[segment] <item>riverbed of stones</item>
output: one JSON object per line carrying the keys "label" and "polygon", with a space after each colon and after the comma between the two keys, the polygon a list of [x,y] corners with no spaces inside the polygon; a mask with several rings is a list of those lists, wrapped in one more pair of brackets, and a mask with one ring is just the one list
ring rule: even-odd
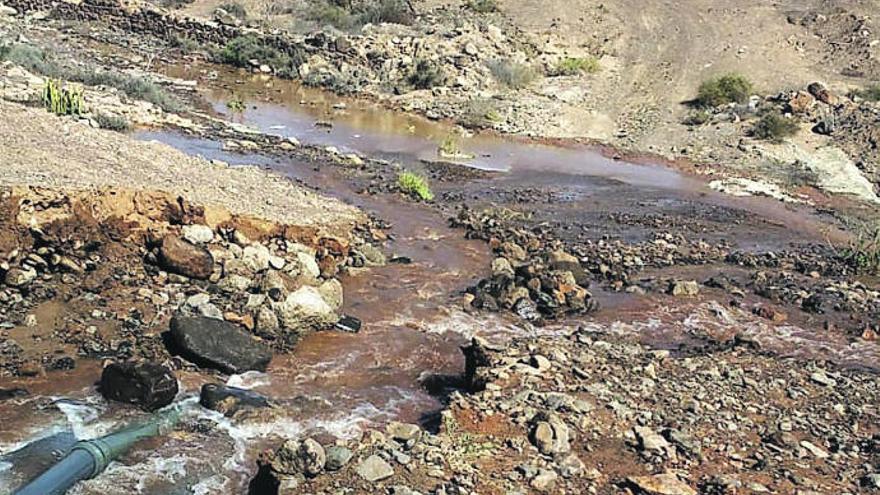
{"label": "riverbed of stones", "polygon": [[820,362],[800,363],[758,354],[741,338],[713,353],[683,357],[582,328],[553,337],[519,340],[498,348],[476,338],[464,351],[467,363],[464,389],[451,392],[438,425],[425,429],[417,425],[392,423],[383,430],[370,430],[354,443],[311,438],[287,442],[264,454],[251,493],[390,493],[394,494],[547,493],[623,493],[663,495],[758,493],[836,494],[867,493],[880,489],[880,433],[877,428],[879,383],[876,375],[837,369]]}

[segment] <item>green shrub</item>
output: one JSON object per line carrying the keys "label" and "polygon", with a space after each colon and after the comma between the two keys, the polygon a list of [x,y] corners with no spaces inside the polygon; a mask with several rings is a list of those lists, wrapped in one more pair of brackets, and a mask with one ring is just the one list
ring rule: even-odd
{"label": "green shrub", "polygon": [[880,274],[880,224],[876,224],[872,225],[864,223],[856,226],[854,230],[854,236],[847,247],[842,250],[840,254],[843,260],[859,273],[875,274]]}
{"label": "green shrub", "polygon": [[65,79],[78,82],[91,86],[103,86],[116,88],[132,98],[153,103],[167,112],[176,112],[181,110],[182,106],[179,100],[152,81],[141,77],[114,72],[100,70],[93,68],[85,67],[70,69],[64,72]]}
{"label": "green shrub", "polygon": [[434,62],[422,59],[417,61],[407,79],[410,85],[417,89],[430,89],[434,87],[446,85],[446,78],[440,66]]}
{"label": "green shrub", "polygon": [[218,6],[218,8],[223,10],[234,17],[242,20],[247,18],[247,12],[245,8],[240,4],[232,2],[233,3],[225,3]]}
{"label": "green shrub", "polygon": [[296,77],[297,69],[303,61],[303,55],[298,52],[290,55],[264,42],[254,35],[249,34],[231,39],[216,55],[220,61],[238,67],[251,67],[250,60],[256,60],[260,63],[268,65],[281,77]]}
{"label": "green shrub", "polygon": [[360,24],[365,24],[369,23],[373,24],[386,23],[409,25],[413,23],[414,19],[414,14],[405,0],[376,0],[363,6],[358,16]]}
{"label": "green shrub", "polygon": [[426,179],[420,175],[407,171],[399,174],[398,179],[398,185],[401,191],[401,192],[425,201],[430,201],[434,199],[434,195],[430,188]]}
{"label": "green shrub", "polygon": [[539,78],[539,74],[534,68],[529,65],[516,62],[509,60],[496,60],[488,63],[488,67],[498,82],[512,89],[521,89],[525,88]]}
{"label": "green shrub", "polygon": [[95,121],[100,128],[120,132],[128,131],[131,127],[130,123],[124,117],[120,116],[102,113],[95,116]]}
{"label": "green shrub", "polygon": [[344,30],[349,30],[356,26],[358,21],[351,11],[338,5],[322,3],[311,6],[309,10],[308,15],[309,19],[321,25],[329,25]]}
{"label": "green shrub", "polygon": [[597,73],[601,68],[598,60],[594,57],[585,57],[581,58],[565,58],[558,63],[554,70],[554,74],[558,76],[573,76],[586,73]]}
{"label": "green shrub", "polygon": [[799,125],[795,120],[786,117],[777,111],[769,111],[763,113],[752,129],[753,137],[778,143],[783,141],[787,137],[795,135],[799,130]]}
{"label": "green shrub", "polygon": [[254,35],[245,35],[230,40],[217,54],[217,58],[224,63],[246,68],[251,66],[250,60],[256,60],[261,63],[271,66],[276,73],[284,77],[294,77],[297,73],[297,69],[303,61],[303,56],[298,52],[291,56],[264,42]]}
{"label": "green shrub", "polygon": [[866,100],[876,102],[880,101],[880,84],[875,84],[865,88],[861,90],[854,91],[853,94]]}
{"label": "green shrub", "polygon": [[714,107],[730,103],[745,103],[751,95],[753,90],[753,85],[745,76],[738,74],[732,73],[705,81],[700,85],[697,97],[695,101],[697,105],[704,107]]}
{"label": "green shrub", "polygon": [[73,88],[63,87],[60,81],[52,79],[47,79],[41,97],[41,101],[47,110],[57,115],[81,115],[85,110],[82,88]]}
{"label": "green shrub", "polygon": [[698,126],[703,125],[707,123],[712,120],[712,115],[708,112],[704,110],[696,110],[688,113],[688,115],[683,119],[682,123],[688,126]]}
{"label": "green shrub", "polygon": [[494,124],[501,122],[503,118],[499,112],[496,102],[490,99],[482,98],[478,98],[465,103],[464,109],[458,123],[468,128],[474,128],[478,129],[483,128],[490,127]]}
{"label": "green shrub", "polygon": [[499,11],[498,5],[496,0],[469,0],[466,5],[469,9],[474,11],[478,13],[491,13]]}
{"label": "green shrub", "polygon": [[29,71],[48,76],[56,76],[60,70],[59,66],[40,48],[27,44],[17,43],[15,44],[6,44],[0,45],[0,61],[9,61],[23,67]]}
{"label": "green shrub", "polygon": [[350,30],[369,23],[373,24],[388,23],[407,25],[412,24],[415,18],[414,13],[405,0],[372,0],[355,5],[348,1],[333,0],[329,1],[321,1],[312,5],[308,13],[309,19],[319,24],[330,25],[342,30]]}

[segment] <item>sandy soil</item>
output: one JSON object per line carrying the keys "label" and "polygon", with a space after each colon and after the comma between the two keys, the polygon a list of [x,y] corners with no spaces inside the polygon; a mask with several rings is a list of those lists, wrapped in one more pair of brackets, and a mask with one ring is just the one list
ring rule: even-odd
{"label": "sandy soil", "polygon": [[68,118],[59,118],[43,111],[0,101],[0,154],[3,164],[0,186],[23,186],[30,185],[84,189],[99,187],[120,187],[129,189],[158,190],[180,195],[194,203],[222,207],[235,214],[252,215],[283,224],[320,227],[331,233],[348,232],[353,224],[362,222],[365,218],[362,212],[333,199],[320,196],[282,177],[254,167],[234,167],[186,155],[166,145],[153,142],[140,142],[114,132],[95,129]]}

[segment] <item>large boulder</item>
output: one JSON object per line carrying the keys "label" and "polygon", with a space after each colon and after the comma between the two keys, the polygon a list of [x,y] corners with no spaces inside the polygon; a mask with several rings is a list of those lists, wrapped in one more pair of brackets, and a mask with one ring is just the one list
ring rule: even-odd
{"label": "large boulder", "polygon": [[324,298],[319,290],[310,286],[304,286],[289,295],[284,301],[275,306],[281,325],[286,328],[302,334],[312,330],[322,329],[332,326],[339,319],[332,307]]}
{"label": "large boulder", "polygon": [[103,396],[109,400],[123,402],[136,405],[147,411],[154,411],[171,403],[178,392],[178,383],[172,371],[168,368],[159,364],[150,362],[116,362],[110,364],[103,369],[100,384],[100,390]]}
{"label": "large boulder", "polygon": [[167,271],[196,279],[208,279],[213,271],[214,259],[210,252],[203,247],[195,245],[177,236],[169,235],[164,238],[159,253],[159,260],[162,267]]}
{"label": "large boulder", "polygon": [[555,414],[542,411],[537,414],[532,420],[532,429],[531,438],[533,443],[539,450],[542,454],[551,455],[565,454],[571,451],[571,447],[570,442],[573,438],[571,430],[561,418]]}
{"label": "large boulder", "polygon": [[172,319],[170,327],[170,343],[172,350],[199,366],[214,368],[227,373],[240,373],[251,370],[265,371],[272,357],[271,351],[237,326],[226,321],[203,317],[189,317],[178,315]]}
{"label": "large boulder", "polygon": [[324,470],[326,455],[324,448],[316,441],[307,437],[304,441],[289,440],[275,451],[270,462],[272,468],[275,472],[288,475],[302,475],[312,477],[318,475]]}

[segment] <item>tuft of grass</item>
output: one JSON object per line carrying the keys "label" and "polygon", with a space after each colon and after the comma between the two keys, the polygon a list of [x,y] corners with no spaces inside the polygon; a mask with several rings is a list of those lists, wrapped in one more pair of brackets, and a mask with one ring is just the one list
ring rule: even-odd
{"label": "tuft of grass", "polygon": [[266,43],[254,35],[243,35],[230,40],[216,55],[219,60],[228,64],[244,68],[251,67],[252,60],[271,66],[276,73],[283,77],[294,77],[297,73],[297,69],[303,62],[302,53],[288,54]]}
{"label": "tuft of grass", "polygon": [[499,8],[496,0],[468,0],[466,5],[468,9],[478,13],[489,13],[498,12]]}
{"label": "tuft of grass", "polygon": [[449,135],[441,142],[438,148],[439,153],[444,156],[454,156],[458,155],[462,152],[459,147],[458,142],[454,136]]}
{"label": "tuft of grass", "polygon": [[218,6],[218,8],[239,19],[243,20],[247,18],[247,12],[245,8],[240,4],[233,2],[225,3]]}
{"label": "tuft of grass", "polygon": [[864,273],[874,275],[880,274],[880,223],[868,224],[870,223],[860,223],[854,230],[854,238],[850,241],[849,245],[840,252],[841,258],[849,265],[859,273]]}
{"label": "tuft of grass", "polygon": [[757,138],[777,143],[781,142],[787,137],[795,135],[799,130],[799,125],[795,120],[786,117],[777,111],[770,111],[762,113],[757,123],[753,126],[752,131],[753,136]]}
{"label": "tuft of grass", "polygon": [[227,108],[231,111],[235,113],[241,113],[246,110],[246,106],[244,102],[239,96],[233,95],[226,103]]}
{"label": "tuft of grass", "polygon": [[44,86],[41,97],[41,101],[47,110],[57,115],[80,115],[85,112],[85,108],[82,88],[70,87],[64,87],[60,81],[52,79],[47,79]]}
{"label": "tuft of grass", "polygon": [[751,95],[753,91],[753,85],[745,76],[735,73],[730,73],[705,81],[700,85],[695,102],[698,106],[705,107],[715,107],[730,103],[745,103]]}
{"label": "tuft of grass", "polygon": [[508,60],[495,60],[488,63],[487,66],[497,81],[511,89],[523,89],[530,85],[540,77],[538,73],[532,66]]}
{"label": "tuft of grass", "polygon": [[587,73],[592,74],[600,71],[601,67],[597,58],[592,56],[588,57],[568,58],[563,59],[555,66],[553,73],[558,76],[573,76]]}
{"label": "tuft of grass", "polygon": [[101,129],[111,130],[118,132],[125,132],[130,130],[131,126],[127,119],[121,116],[113,115],[104,113],[100,113],[95,116],[95,121]]}
{"label": "tuft of grass", "polygon": [[171,47],[176,48],[184,52],[188,53],[197,51],[200,47],[199,42],[188,37],[175,35],[170,39],[169,43]]}
{"label": "tuft of grass", "polygon": [[426,179],[420,175],[406,171],[399,174],[398,179],[398,186],[401,192],[425,201],[431,201],[435,198]]}
{"label": "tuft of grass", "polygon": [[442,86],[446,84],[446,78],[440,66],[434,62],[422,59],[417,61],[407,78],[408,83],[417,89],[430,89],[438,86]]}

